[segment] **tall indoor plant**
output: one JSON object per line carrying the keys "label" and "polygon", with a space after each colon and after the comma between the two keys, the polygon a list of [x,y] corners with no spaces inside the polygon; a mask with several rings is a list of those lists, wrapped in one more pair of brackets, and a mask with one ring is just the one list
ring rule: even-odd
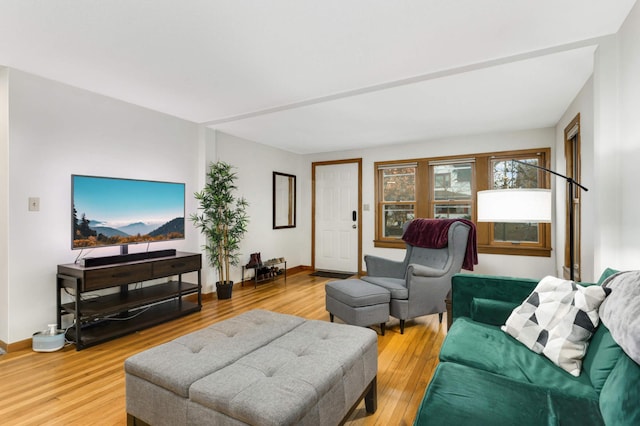
{"label": "tall indoor plant", "polygon": [[237,197],[235,193],[237,189],[235,184],[236,176],[232,166],[221,161],[210,164],[205,187],[194,195],[199,204],[200,213],[193,213],[190,219],[205,237],[206,241],[204,248],[211,266],[217,269],[219,281],[215,283],[218,299],[231,298],[233,283],[230,278],[230,266],[238,264],[239,244],[247,229],[249,219],[246,211],[248,204],[244,197]]}

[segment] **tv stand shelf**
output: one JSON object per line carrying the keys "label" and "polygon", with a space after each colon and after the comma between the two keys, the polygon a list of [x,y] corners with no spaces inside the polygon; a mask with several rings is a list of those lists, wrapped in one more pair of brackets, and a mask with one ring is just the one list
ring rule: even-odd
{"label": "tv stand shelf", "polygon": [[[58,327],[60,328],[63,314],[73,314],[76,322],[67,332],[67,338],[75,342],[77,350],[167,321],[201,310],[201,254],[177,252],[174,256],[170,256],[92,267],[86,267],[76,264],[58,265],[57,284]],[[129,284],[176,276],[177,280],[173,279],[166,282],[129,290]],[[119,292],[91,297],[87,297],[86,292],[119,287]],[[182,281],[182,273],[197,272],[197,284]],[[74,295],[74,301],[69,303],[61,303],[63,291]],[[197,304],[184,298],[189,295],[197,295]]]}
{"label": "tv stand shelf", "polygon": [[[129,310],[166,300],[176,298],[180,294],[177,281],[171,281],[169,282],[134,290],[129,290],[126,294],[118,293],[112,294],[80,301],[80,311],[82,315],[81,320],[83,321]],[[198,285],[186,283],[182,282],[182,295],[197,293]],[[62,309],[67,313],[75,313],[75,302],[62,304]]]}

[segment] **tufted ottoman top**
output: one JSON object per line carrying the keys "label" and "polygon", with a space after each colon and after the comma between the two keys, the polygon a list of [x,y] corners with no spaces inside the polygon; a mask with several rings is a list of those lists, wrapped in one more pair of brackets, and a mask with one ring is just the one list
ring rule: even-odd
{"label": "tufted ottoman top", "polygon": [[189,388],[195,381],[229,365],[246,355],[292,330],[305,322],[303,318],[262,310],[253,310],[202,329],[132,356],[125,361],[125,372],[155,384],[185,398],[189,397]]}
{"label": "tufted ottoman top", "polygon": [[331,297],[351,307],[359,307],[390,303],[390,293],[386,288],[363,281],[359,279],[344,280],[328,282],[325,286],[326,295]]}
{"label": "tufted ottoman top", "polygon": [[[193,383],[190,392],[191,401],[245,423],[265,425],[321,424],[338,424],[347,408],[348,394],[359,393],[377,373],[377,334],[372,330],[346,325],[309,320],[268,344],[241,358],[234,363]],[[319,403],[327,395],[330,400]]]}

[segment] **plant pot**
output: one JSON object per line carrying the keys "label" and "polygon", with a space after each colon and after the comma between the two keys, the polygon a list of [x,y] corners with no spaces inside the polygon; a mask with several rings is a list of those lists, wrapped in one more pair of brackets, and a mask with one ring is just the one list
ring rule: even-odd
{"label": "plant pot", "polygon": [[229,299],[232,297],[233,281],[225,281],[224,283],[218,282],[216,282],[216,292],[218,299]]}

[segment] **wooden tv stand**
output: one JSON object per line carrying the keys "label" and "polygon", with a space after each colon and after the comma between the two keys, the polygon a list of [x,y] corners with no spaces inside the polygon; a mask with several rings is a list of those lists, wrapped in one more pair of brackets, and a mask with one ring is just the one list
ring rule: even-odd
{"label": "wooden tv stand", "polygon": [[[74,341],[78,350],[201,310],[202,305],[201,292],[201,254],[178,252],[174,256],[170,256],[90,267],[84,267],[78,264],[62,264],[57,266],[57,325],[61,328],[62,315],[73,314],[76,322],[67,332],[67,338]],[[144,287],[131,289],[129,284],[176,276],[177,280],[173,279]],[[197,284],[182,281],[182,273],[197,272]],[[85,293],[118,287],[120,291],[110,294],[89,295]],[[62,303],[62,292],[66,292],[74,297],[74,302]],[[197,303],[185,299],[186,295],[197,294]]]}

